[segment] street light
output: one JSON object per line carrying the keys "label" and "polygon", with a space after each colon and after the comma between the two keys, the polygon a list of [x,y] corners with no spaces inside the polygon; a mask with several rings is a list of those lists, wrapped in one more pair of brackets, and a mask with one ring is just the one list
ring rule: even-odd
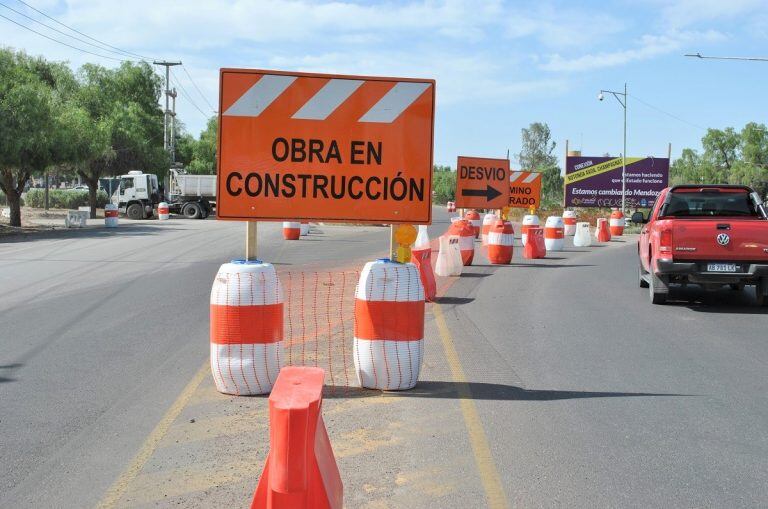
{"label": "street light", "polygon": [[701,55],[701,53],[696,53],[694,54],[686,54],[683,56],[704,59],[709,59],[730,60],[753,61],[757,61],[768,62],[768,57],[749,57],[727,56],[709,56]]}
{"label": "street light", "polygon": [[[597,97],[599,101],[603,101],[604,97],[604,93],[612,94],[621,105],[624,112],[623,152],[622,155],[622,200],[621,205],[622,213],[626,213],[626,152],[627,130],[627,84],[625,83],[623,93],[609,90],[600,90],[600,91]],[[623,101],[619,96],[623,96],[624,100]]]}

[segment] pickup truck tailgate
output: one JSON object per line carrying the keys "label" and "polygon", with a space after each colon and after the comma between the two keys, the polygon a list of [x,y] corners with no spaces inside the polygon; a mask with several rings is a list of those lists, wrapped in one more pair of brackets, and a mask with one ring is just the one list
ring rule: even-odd
{"label": "pickup truck tailgate", "polygon": [[690,219],[684,220],[678,219],[673,222],[672,231],[673,256],[675,260],[726,261],[747,261],[768,263],[768,221],[762,220],[753,220],[720,218],[715,220],[709,219]]}

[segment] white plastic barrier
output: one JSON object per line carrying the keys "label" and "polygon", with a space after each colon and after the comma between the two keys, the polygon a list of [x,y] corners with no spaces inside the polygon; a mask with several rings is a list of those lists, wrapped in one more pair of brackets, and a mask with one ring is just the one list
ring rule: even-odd
{"label": "white plastic barrier", "polygon": [[592,239],[590,233],[590,226],[588,222],[578,222],[576,226],[576,231],[574,237],[573,243],[575,247],[589,247],[592,243]]}
{"label": "white plastic barrier", "polygon": [[215,278],[210,294],[210,361],[213,378],[218,391],[226,394],[245,395],[265,394],[270,392],[282,366],[285,355],[283,351],[283,291],[273,265],[259,261],[234,260],[221,266]]}
{"label": "white plastic barrier", "polygon": [[65,226],[68,228],[81,228],[86,226],[89,212],[81,211],[77,211],[69,210],[65,219]]}
{"label": "white plastic barrier", "polygon": [[310,230],[310,227],[309,222],[301,222],[300,225],[300,236],[307,236]]}
{"label": "white plastic barrier", "polygon": [[463,269],[463,264],[459,244],[459,237],[455,235],[444,235],[439,238],[439,249],[435,269],[435,274],[442,277],[455,276],[460,276]]}
{"label": "white plastic barrier", "polygon": [[418,270],[413,263],[396,263],[386,259],[366,263],[361,273],[355,296],[355,316],[353,356],[356,373],[361,387],[384,390],[406,390],[414,387],[417,383],[423,358],[424,328],[424,293]]}

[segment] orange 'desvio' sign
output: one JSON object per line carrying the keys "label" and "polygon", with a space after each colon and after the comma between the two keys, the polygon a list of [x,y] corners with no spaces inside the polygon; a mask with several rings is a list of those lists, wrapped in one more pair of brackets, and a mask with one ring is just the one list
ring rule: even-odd
{"label": "orange 'desvio' sign", "polygon": [[509,187],[507,183],[510,166],[509,160],[501,159],[470,157],[459,156],[457,164],[457,175],[456,206],[462,208],[500,209],[508,205]]}
{"label": "orange 'desvio' sign", "polygon": [[217,218],[229,220],[269,220],[304,219],[388,223],[429,223],[431,219],[431,186],[435,92],[435,81],[427,80],[330,75],[252,70],[221,69],[220,82]]}

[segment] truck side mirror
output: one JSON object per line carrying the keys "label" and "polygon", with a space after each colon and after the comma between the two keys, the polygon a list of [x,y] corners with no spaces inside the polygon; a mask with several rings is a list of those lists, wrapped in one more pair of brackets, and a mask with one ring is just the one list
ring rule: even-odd
{"label": "truck side mirror", "polygon": [[642,212],[638,211],[632,214],[631,218],[631,222],[637,224],[643,224],[647,222]]}

